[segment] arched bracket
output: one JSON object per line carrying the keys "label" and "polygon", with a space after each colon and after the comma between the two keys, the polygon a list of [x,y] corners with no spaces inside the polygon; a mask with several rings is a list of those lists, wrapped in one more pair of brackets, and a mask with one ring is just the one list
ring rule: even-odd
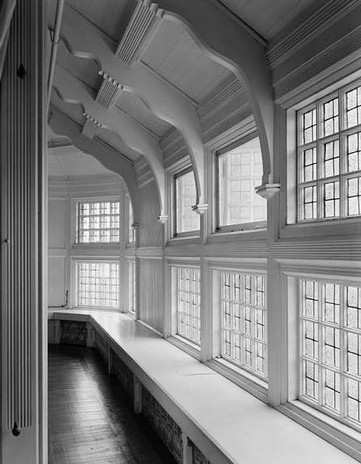
{"label": "arched bracket", "polygon": [[169,218],[169,216],[167,215],[161,215],[156,219],[159,223],[164,224],[165,224]]}
{"label": "arched bracket", "polygon": [[271,198],[277,193],[280,191],[280,185],[281,184],[278,183],[274,184],[263,184],[255,188],[256,193],[262,197],[263,198],[267,200]]}
{"label": "arched bracket", "polygon": [[200,216],[204,214],[208,209],[208,204],[198,204],[193,206],[192,205],[192,210],[196,213],[200,215]]}

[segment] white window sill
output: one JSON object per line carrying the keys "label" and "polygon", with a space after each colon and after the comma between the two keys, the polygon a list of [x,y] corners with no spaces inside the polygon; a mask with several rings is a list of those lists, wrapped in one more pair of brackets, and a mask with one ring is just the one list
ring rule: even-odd
{"label": "white window sill", "polygon": [[220,230],[211,234],[208,238],[208,243],[214,243],[224,241],[226,240],[227,242],[232,241],[236,242],[237,241],[263,240],[267,239],[267,228],[261,228],[259,229],[250,229],[230,231],[224,231]]}
{"label": "white window sill", "polygon": [[206,362],[206,365],[210,367],[217,372],[221,374],[231,381],[237,385],[250,393],[257,398],[264,402],[268,402],[268,386],[266,381],[263,381],[250,373],[248,371],[244,370],[221,358],[215,358]]}
{"label": "white window sill", "polygon": [[299,400],[294,401],[283,404],[277,408],[280,411],[295,421],[321,437],[330,443],[335,445],[360,462],[361,460],[361,433],[344,424]]}

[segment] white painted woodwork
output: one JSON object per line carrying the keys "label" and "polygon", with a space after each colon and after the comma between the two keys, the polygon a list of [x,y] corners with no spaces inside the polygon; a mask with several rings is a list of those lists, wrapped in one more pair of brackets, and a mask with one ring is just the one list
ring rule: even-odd
{"label": "white painted woodwork", "polygon": [[[258,0],[254,1],[244,0],[216,0],[224,5],[238,17],[257,32],[263,37],[268,40],[273,38],[277,34],[286,26],[296,18],[301,15],[314,3],[313,0],[274,0],[270,2],[267,0]],[[324,1],[319,3],[326,3]]]}
{"label": "white painted woodwork", "polygon": [[152,181],[140,188],[139,195],[139,205],[140,209],[139,216],[139,222],[140,226],[139,233],[139,245],[143,247],[162,245],[163,235],[162,225],[154,219],[159,216],[159,208],[157,200],[157,193],[155,183],[156,182]]}
{"label": "white painted woodwork", "polygon": [[103,80],[95,99],[96,103],[100,104],[104,108],[106,109],[113,105],[119,94],[122,89],[122,85],[117,81],[103,71],[100,71],[100,75],[102,76]]}
{"label": "white painted woodwork", "polygon": [[[101,69],[123,84],[125,89],[135,93],[141,97],[156,115],[177,127],[185,136],[193,161],[197,165],[196,176],[197,190],[200,194],[204,184],[203,180],[203,149],[201,129],[194,105],[170,86],[161,80],[145,66],[138,62],[130,68],[115,57],[103,35],[88,20],[65,6],[62,31],[72,52],[76,56],[96,57],[100,63]],[[82,37],[87,37],[87,42],[83,41]]]}
{"label": "white painted woodwork", "polygon": [[223,464],[239,463],[268,464],[288,463],[301,464],[316,462],[320,464],[356,464],[357,461],[286,417],[278,411],[269,407],[219,374],[125,315],[95,311],[91,313],[83,311],[74,313],[54,312],[49,316],[54,319],[87,320],[121,359],[181,428],[184,435],[188,437],[212,463]]}
{"label": "white painted woodwork", "polygon": [[162,18],[164,11],[160,10],[157,4],[149,2],[149,0],[139,0],[136,5],[127,27],[115,53],[116,56],[127,64],[131,66],[139,57],[148,37],[152,34],[159,24]]}
{"label": "white painted woodwork", "polygon": [[46,318],[44,308],[46,273],[45,254],[46,240],[44,232],[45,209],[44,204],[46,192],[45,184],[46,161],[44,157],[45,135],[45,39],[44,6],[43,1],[36,1],[31,4],[26,1],[17,1],[10,30],[8,47],[1,84],[1,126],[1,197],[2,201],[1,230],[2,251],[1,255],[2,277],[1,285],[2,303],[1,328],[1,427],[2,435],[0,455],[2,462],[25,464],[32,462],[45,464],[47,458],[46,415]]}
{"label": "white painted woodwork", "polygon": [[[104,0],[98,1],[70,0],[66,3],[73,9],[81,15],[86,17],[104,34],[108,37],[114,40],[118,40],[120,37],[119,35],[121,30],[124,30],[131,16],[134,6],[134,0]],[[51,0],[51,3],[55,0]]]}
{"label": "white painted woodwork", "polygon": [[120,94],[115,103],[118,108],[128,114],[133,118],[138,121],[158,137],[162,137],[172,126],[172,125],[154,115],[141,99],[136,94],[129,92],[125,91]]}
{"label": "white painted woodwork", "polygon": [[209,58],[197,44],[181,24],[170,21],[164,20],[159,27],[152,41],[141,59],[164,78],[177,88],[197,102],[199,102],[218,85],[232,75],[228,69]]}
{"label": "white painted woodwork", "polygon": [[139,288],[141,289],[139,297],[138,313],[138,318],[145,323],[159,332],[162,333],[163,329],[164,311],[164,300],[163,296],[164,292],[164,274],[163,263],[161,259],[147,259],[143,258],[138,260],[139,266]]}

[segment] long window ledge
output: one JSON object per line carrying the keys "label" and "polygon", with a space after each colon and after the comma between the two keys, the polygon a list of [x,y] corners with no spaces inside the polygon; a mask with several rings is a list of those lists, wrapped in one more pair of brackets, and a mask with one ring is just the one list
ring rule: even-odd
{"label": "long window ledge", "polygon": [[175,334],[176,335],[172,335],[166,339],[168,341],[177,347],[181,349],[193,357],[198,360],[200,360],[200,347],[184,338],[180,336]]}
{"label": "long window ledge", "polygon": [[360,446],[361,438],[361,433],[341,423],[329,416],[299,400],[294,400],[281,405],[277,408],[278,410],[327,441],[335,445],[360,462],[361,460],[361,450]]}
{"label": "long window ledge", "polygon": [[318,237],[323,239],[327,236],[336,236],[339,238],[343,236],[347,237],[354,236],[359,239],[361,231],[361,218],[346,218],[342,219],[334,219],[325,221],[313,222],[305,222],[293,224],[289,224],[280,229],[280,238],[290,238],[305,239]]}
{"label": "long window ledge", "polygon": [[56,311],[48,314],[50,318],[62,319],[85,320],[103,337],[115,354],[121,358],[156,399],[182,428],[183,431],[211,461],[221,464],[248,462],[255,464],[278,464],[282,462],[297,464],[316,462],[320,464],[354,464],[358,462],[296,423],[292,422],[277,410],[269,407],[259,400],[207,366],[201,363],[140,324],[132,320],[126,315],[106,312],[72,311]]}
{"label": "long window ledge", "polygon": [[214,358],[206,362],[206,365],[210,367],[214,370],[227,378],[237,385],[250,393],[254,396],[262,401],[267,403],[268,399],[268,393],[267,382],[261,380],[244,370],[240,368],[221,358]]}
{"label": "long window ledge", "polygon": [[198,245],[200,240],[200,236],[199,231],[197,235],[184,235],[180,234],[174,237],[169,238],[167,242],[167,246],[175,246],[181,244],[196,244]]}

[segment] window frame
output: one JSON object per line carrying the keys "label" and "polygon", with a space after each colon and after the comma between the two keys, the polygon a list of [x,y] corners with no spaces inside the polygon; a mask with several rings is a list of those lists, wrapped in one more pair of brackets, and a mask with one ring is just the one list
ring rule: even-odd
{"label": "window frame", "polygon": [[[252,132],[241,136],[228,142],[215,150],[214,154],[213,185],[214,190],[213,195],[213,210],[212,233],[216,234],[247,231],[262,230],[267,229],[267,219],[263,221],[257,221],[245,223],[240,223],[232,225],[220,225],[220,194],[219,190],[220,186],[219,175],[219,161],[222,156],[236,148],[258,138],[258,131],[252,131]],[[267,202],[265,205],[266,213],[267,215]],[[260,179],[260,185],[262,180]]]}
{"label": "window frame", "polygon": [[[121,275],[122,267],[119,259],[115,259],[110,257],[102,257],[86,256],[88,257],[80,256],[74,256],[71,260],[72,276],[71,283],[72,305],[73,309],[84,310],[99,310],[121,312],[121,307],[122,303],[121,294],[122,290],[121,283],[122,276]],[[83,263],[81,262],[94,263],[106,263],[117,264],[118,268],[118,295],[119,307],[107,307],[95,305],[83,306],[76,305],[79,297],[78,292],[78,282],[77,263]]]}
{"label": "window frame", "polygon": [[[346,118],[346,93],[361,86],[361,80],[358,78],[345,85],[341,85],[321,96],[315,95],[311,103],[300,107],[295,110],[296,126],[296,167],[295,180],[296,202],[295,222],[298,224],[312,224],[329,222],[357,220],[361,218],[361,214],[347,215],[347,180],[354,178],[361,178],[361,169],[348,172],[345,165],[347,161],[347,138],[349,135],[361,133],[361,122],[351,127],[347,127]],[[339,216],[327,217],[323,211],[323,200],[322,187],[333,182],[338,182],[339,188]],[[327,144],[338,139],[339,150],[338,173],[331,176],[321,175],[321,171],[324,169],[323,149]],[[302,200],[300,191],[301,191],[303,184],[313,184],[316,189],[316,217],[309,219],[302,218],[301,212]],[[301,171],[300,162],[301,155],[308,147],[314,147],[316,151],[316,177],[311,181],[300,181],[300,175]],[[325,104],[336,98],[338,99],[338,131],[325,135],[323,132],[323,108]],[[308,143],[300,143],[302,136],[302,125],[299,118],[312,109],[316,110],[316,139]]]}
{"label": "window frame", "polygon": [[[104,196],[97,196],[75,197],[71,199],[71,243],[72,247],[77,248],[97,248],[101,247],[108,248],[117,248],[122,247],[124,239],[124,228],[121,221],[122,213],[124,211],[121,199],[121,196],[115,195],[108,195]],[[78,231],[78,205],[81,203],[88,203],[96,202],[100,203],[105,202],[119,202],[119,241],[113,242],[95,242],[83,243],[77,241]]]}
{"label": "window frame", "polygon": [[[194,237],[198,237],[200,234],[200,219],[199,222],[199,228],[193,230],[181,232],[177,232],[177,225],[178,221],[177,218],[178,208],[177,199],[178,201],[177,192],[177,180],[183,176],[192,172],[194,177],[194,170],[192,166],[190,166],[172,175],[172,232],[171,236],[175,239],[179,238]],[[193,214],[197,214],[194,210]]]}
{"label": "window frame", "polygon": [[283,317],[286,321],[287,335],[285,342],[287,349],[282,356],[282,362],[284,366],[284,371],[281,380],[281,403],[276,407],[282,412],[321,437],[329,441],[331,436],[333,445],[336,436],[340,448],[353,456],[357,455],[357,460],[360,456],[359,447],[361,439],[361,428],[356,429],[350,425],[342,422],[333,415],[326,413],[325,409],[299,398],[301,377],[300,372],[301,341],[299,321],[300,317],[300,281],[307,280],[360,287],[361,266],[356,266],[352,268],[321,265],[315,261],[306,264],[295,260],[294,264],[286,263],[281,264],[281,274],[285,280],[285,290],[286,294]]}

